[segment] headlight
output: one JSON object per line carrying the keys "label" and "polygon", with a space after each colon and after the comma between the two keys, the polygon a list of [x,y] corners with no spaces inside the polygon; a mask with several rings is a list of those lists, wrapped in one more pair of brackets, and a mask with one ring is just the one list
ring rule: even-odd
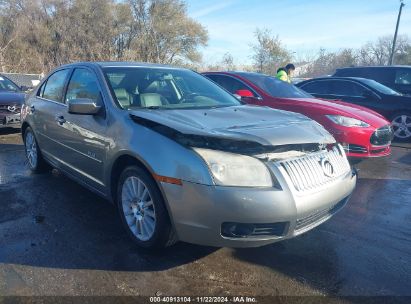
{"label": "headlight", "polygon": [[255,158],[248,156],[224,152],[199,148],[193,149],[202,157],[207,164],[213,176],[216,185],[231,186],[256,187],[273,187],[273,182],[269,170],[261,161]]}
{"label": "headlight", "polygon": [[349,127],[369,127],[370,125],[362,121],[357,119],[339,115],[325,115],[326,117],[335,123],[342,126]]}

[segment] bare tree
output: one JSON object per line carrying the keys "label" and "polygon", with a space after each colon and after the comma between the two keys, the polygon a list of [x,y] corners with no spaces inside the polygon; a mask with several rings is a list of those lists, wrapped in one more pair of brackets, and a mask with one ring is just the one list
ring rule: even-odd
{"label": "bare tree", "polygon": [[234,63],[234,59],[232,55],[228,52],[224,54],[221,61],[221,65],[224,70],[232,71],[236,69],[236,67]]}
{"label": "bare tree", "polygon": [[278,36],[273,36],[270,30],[266,29],[257,29],[255,32],[256,43],[251,45],[252,50],[253,54],[252,57],[254,65],[258,72],[262,73],[271,74],[275,74],[276,70],[284,65],[291,60],[291,54],[282,44]]}
{"label": "bare tree", "polygon": [[129,0],[130,6],[132,10],[135,37],[130,46],[130,56],[143,61],[163,63],[171,64],[187,60],[192,62],[199,61],[201,57],[197,49],[200,46],[205,46],[208,39],[207,31],[197,22],[187,16],[187,11],[185,3],[179,0]]}
{"label": "bare tree", "polygon": [[[384,36],[379,38],[374,42],[369,42],[359,49],[359,64],[364,65],[386,65],[388,64],[391,51],[392,47],[392,40],[393,40],[391,36]],[[407,36],[403,35],[398,37],[395,51],[394,52],[394,61],[396,61],[398,55],[399,57],[397,63],[401,64],[402,63],[400,59],[404,58],[404,54],[408,52],[408,49],[410,45],[410,42]]]}
{"label": "bare tree", "polygon": [[[356,66],[360,65],[364,66],[371,65],[388,65],[392,45],[392,37],[388,36],[383,36],[372,42],[368,42],[358,49],[344,49],[334,52],[328,52],[324,49],[320,49],[316,57],[309,65],[301,76],[310,77],[315,77],[324,75],[333,74],[337,68],[351,66]],[[397,42],[394,58],[394,61],[398,64],[411,64],[411,44],[407,36],[399,36]]]}
{"label": "bare tree", "polygon": [[152,62],[175,64],[183,64],[200,62],[201,58],[198,48],[206,45],[208,39],[207,32],[199,23],[188,17],[185,3],[181,0],[129,0],[123,1],[105,0],[0,0],[0,70],[21,70],[45,73],[56,66],[69,62],[90,60],[94,61],[103,60],[136,60]]}

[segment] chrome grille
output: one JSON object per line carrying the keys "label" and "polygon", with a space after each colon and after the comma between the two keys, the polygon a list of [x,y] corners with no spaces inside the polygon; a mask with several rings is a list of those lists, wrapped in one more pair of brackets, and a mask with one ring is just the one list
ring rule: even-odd
{"label": "chrome grille", "polygon": [[330,182],[345,174],[350,170],[350,166],[341,146],[335,146],[332,150],[326,151],[326,150],[306,155],[302,157],[280,161],[278,162],[284,169],[290,178],[294,186],[297,191],[306,191],[317,188]]}

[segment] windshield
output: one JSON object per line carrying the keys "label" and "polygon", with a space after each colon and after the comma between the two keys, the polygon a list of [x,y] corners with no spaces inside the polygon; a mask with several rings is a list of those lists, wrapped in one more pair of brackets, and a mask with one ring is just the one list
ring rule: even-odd
{"label": "windshield", "polygon": [[376,81],[369,79],[362,79],[362,82],[374,89],[378,91],[383,94],[390,95],[396,95],[398,96],[402,94],[398,92]]}
{"label": "windshield", "polygon": [[241,104],[236,98],[206,78],[192,71],[188,70],[165,68],[139,67],[108,67],[103,69],[105,75],[113,95],[122,109],[144,108],[157,109],[180,109],[207,108],[231,106],[235,106]]}
{"label": "windshield", "polygon": [[270,95],[274,97],[291,98],[312,98],[312,96],[293,85],[283,81],[277,79],[277,78],[261,74],[251,73],[237,73],[241,76],[245,78],[263,90]]}
{"label": "windshield", "polygon": [[4,91],[19,92],[20,90],[20,88],[11,81],[3,76],[0,76],[0,91]]}

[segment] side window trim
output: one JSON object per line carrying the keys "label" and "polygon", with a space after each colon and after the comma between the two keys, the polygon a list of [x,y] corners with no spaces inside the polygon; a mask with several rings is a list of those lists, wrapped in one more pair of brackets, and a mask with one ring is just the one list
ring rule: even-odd
{"label": "side window trim", "polygon": [[64,86],[63,91],[62,103],[67,107],[66,98],[66,97],[68,86],[73,75],[76,68],[77,67],[72,67],[68,75]]}
{"label": "side window trim", "polygon": [[48,78],[46,79],[45,79],[41,86],[39,88],[36,94],[37,97],[42,98],[44,91],[44,89],[47,83]]}

